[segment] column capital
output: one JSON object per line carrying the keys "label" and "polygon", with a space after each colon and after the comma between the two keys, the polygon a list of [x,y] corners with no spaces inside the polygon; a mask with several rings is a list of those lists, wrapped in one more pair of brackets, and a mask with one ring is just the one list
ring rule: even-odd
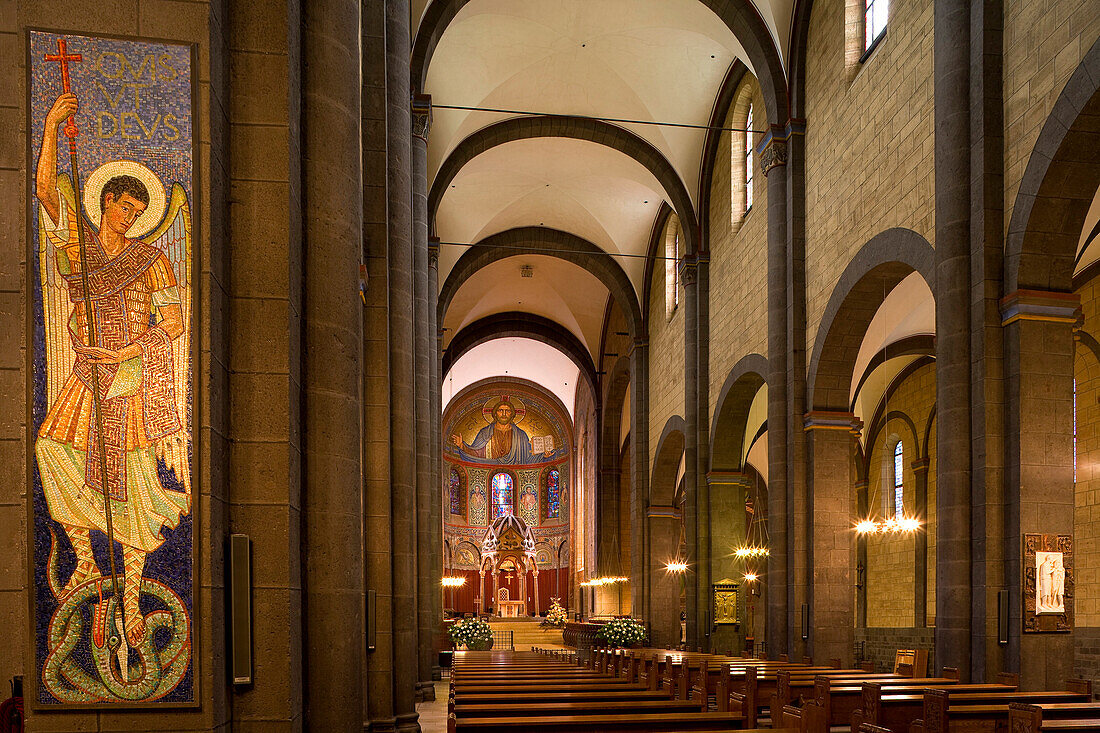
{"label": "column capital", "polygon": [[428,265],[429,269],[438,269],[438,259],[440,248],[440,239],[436,236],[430,236],[427,243],[428,259]]}
{"label": "column capital", "polygon": [[686,287],[695,285],[697,281],[698,269],[698,256],[686,255],[680,259],[677,265],[677,272],[682,285]]}
{"label": "column capital", "polygon": [[930,470],[930,460],[927,458],[924,458],[913,461],[910,465],[915,474],[926,473]]}
{"label": "column capital", "polygon": [[751,479],[749,475],[743,471],[725,470],[711,470],[706,475],[706,481],[709,486],[747,486],[751,483]]}
{"label": "column capital", "polygon": [[427,142],[432,120],[431,95],[425,94],[413,94],[411,105],[412,118],[412,135]]}
{"label": "column capital", "polygon": [[1080,297],[1073,293],[1032,290],[1016,290],[1000,300],[1000,309],[1002,317],[1002,326],[1006,326],[1016,321],[1025,320],[1051,322],[1057,323],[1076,324],[1081,315]]}
{"label": "column capital", "polygon": [[788,158],[788,147],[787,143],[789,135],[788,129],[778,125],[769,125],[769,128],[756,147],[762,173],[767,176],[773,168],[786,165]]}
{"label": "column capital", "polygon": [[646,509],[646,519],[659,518],[670,518],[679,519],[680,513],[677,507],[671,506],[650,505]]}
{"label": "column capital", "polygon": [[835,411],[810,411],[804,415],[804,428],[806,432],[821,430],[846,431],[858,437],[864,424],[851,412]]}

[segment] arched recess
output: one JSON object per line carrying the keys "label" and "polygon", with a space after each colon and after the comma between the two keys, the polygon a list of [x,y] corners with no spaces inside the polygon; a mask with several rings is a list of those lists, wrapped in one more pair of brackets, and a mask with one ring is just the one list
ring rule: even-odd
{"label": "arched recess", "polygon": [[625,316],[631,335],[637,338],[641,333],[642,316],[632,283],[617,262],[603,250],[591,242],[564,231],[540,227],[522,227],[501,232],[486,238],[467,249],[451,269],[440,291],[438,302],[438,322],[443,323],[450,303],[460,287],[472,274],[494,262],[534,250],[540,254],[558,258],[577,265],[595,275],[608,289]]}
{"label": "arched recess", "polygon": [[[756,75],[761,82],[769,121],[773,124],[784,124],[788,118],[787,84],[779,54],[772,36],[755,7],[749,2],[730,2],[726,0],[699,0],[722,20],[741,44]],[[440,39],[455,16],[470,0],[433,0],[426,8],[412,46],[412,56],[410,61],[411,83],[414,90],[423,90],[432,55]]]}
{"label": "arched recess", "polygon": [[506,312],[485,317],[466,326],[453,336],[442,356],[442,373],[445,377],[453,364],[466,352],[483,343],[499,338],[520,337],[529,338],[556,348],[570,358],[577,366],[595,394],[596,375],[591,356],[579,339],[571,332],[552,320],[533,314],[522,312]]}
{"label": "arched recess", "polygon": [[684,452],[686,424],[681,416],[672,416],[666,423],[658,442],[651,474],[649,505],[647,512],[647,532],[648,536],[646,566],[650,576],[648,604],[650,629],[654,638],[653,645],[671,648],[680,641],[681,578],[666,568],[667,563],[679,558],[679,545],[681,534],[682,518],[674,506],[677,489],[677,474]]}
{"label": "arched recess", "polygon": [[686,427],[683,417],[674,415],[668,419],[659,438],[651,472],[649,504],[653,506],[673,506],[678,469],[684,452]]}
{"label": "arched recess", "polygon": [[432,183],[428,196],[429,225],[434,233],[436,214],[449,185],[465,165],[479,155],[495,147],[519,140],[550,137],[567,138],[591,142],[617,150],[636,161],[650,172],[662,186],[681,221],[686,223],[685,238],[690,252],[697,251],[697,235],[696,216],[690,195],[675,169],[653,145],[624,128],[597,120],[579,117],[542,115],[514,118],[488,125],[465,139],[444,160]]}
{"label": "arched recess", "polygon": [[934,251],[929,242],[911,229],[893,228],[879,234],[868,241],[852,260],[841,276],[824,311],[815,340],[807,375],[807,403],[814,410],[848,412],[850,388],[857,355],[868,327],[889,291],[914,271],[919,272],[933,293],[935,292]]}
{"label": "arched recess", "polygon": [[1071,292],[1076,249],[1087,212],[1100,182],[1100,75],[1095,72],[1100,65],[1100,40],[1096,40],[1064,87],[1038,137],[1026,167],[1014,203],[1006,237],[1005,264],[1005,294],[1027,289]]}
{"label": "arched recess", "polygon": [[620,485],[622,458],[619,441],[624,398],[630,385],[630,358],[622,355],[605,377],[606,383],[600,420],[600,460],[599,483],[597,489],[597,512],[599,531],[596,541],[605,548],[596,554],[605,562],[611,563],[613,567],[600,568],[601,573],[616,575],[630,575],[624,571],[630,559],[621,557],[622,538],[621,517],[621,490]]}
{"label": "arched recess", "polygon": [[743,471],[743,450],[745,443],[746,421],[751,404],[757,393],[765,383],[764,376],[767,372],[767,358],[759,354],[750,354],[739,360],[731,370],[722,387],[712,421],[710,433],[710,470],[733,471]]}
{"label": "arched recess", "polygon": [[[750,73],[747,68],[740,60],[736,60],[730,67],[717,96],[709,123],[711,128],[707,132],[704,143],[699,185],[700,199],[699,212],[709,212],[711,204],[714,172],[721,134],[725,123],[739,87],[746,74]],[[700,215],[701,240],[709,243],[709,216]]]}

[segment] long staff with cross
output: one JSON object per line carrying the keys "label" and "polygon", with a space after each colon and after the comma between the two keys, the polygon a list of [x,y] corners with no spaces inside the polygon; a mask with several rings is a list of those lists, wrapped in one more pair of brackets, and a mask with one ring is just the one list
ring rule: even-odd
{"label": "long staff with cross", "polygon": [[[88,336],[88,346],[93,347],[97,345],[97,329],[89,282],[84,218],[79,211],[79,203],[82,199],[76,141],[79,131],[71,114],[65,122],[64,131],[68,143],[73,184],[77,206],[76,220],[81,270],[81,277]],[[97,435],[96,448],[99,455],[100,478],[102,489],[108,541],[108,553],[113,591],[120,596],[114,549],[114,534],[107,458],[105,446],[101,405],[99,372],[97,362],[91,362],[93,408]],[[58,38],[58,54],[44,54],[44,60],[60,64],[64,94],[71,94],[69,62],[82,62],[82,54],[68,54],[66,39]],[[122,614],[123,634],[125,639],[125,614]]]}

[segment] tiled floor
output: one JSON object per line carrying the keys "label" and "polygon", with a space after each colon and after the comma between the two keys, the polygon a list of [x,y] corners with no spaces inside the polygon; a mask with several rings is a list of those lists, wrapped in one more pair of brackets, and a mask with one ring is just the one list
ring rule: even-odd
{"label": "tiled floor", "polygon": [[436,697],[435,701],[421,703],[416,706],[417,711],[420,715],[419,722],[423,733],[446,733],[447,727],[447,700],[449,685],[449,680],[444,680],[435,682]]}

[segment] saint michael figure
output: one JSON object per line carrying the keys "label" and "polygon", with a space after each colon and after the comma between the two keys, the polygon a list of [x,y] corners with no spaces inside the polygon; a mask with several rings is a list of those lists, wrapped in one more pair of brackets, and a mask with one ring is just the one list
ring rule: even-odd
{"label": "saint michael figure", "polygon": [[[35,452],[50,517],[60,524],[76,552],[76,567],[64,586],[57,587],[51,572],[51,585],[60,601],[83,584],[103,576],[92,552],[92,532],[109,532],[121,546],[123,561],[122,602],[126,640],[133,646],[142,642],[146,630],[138,603],[146,557],[166,540],[161,530],[174,528],[191,508],[187,422],[190,213],[183,188],[175,185],[166,210],[164,185],[147,167],[132,161],[111,161],[91,173],[81,194],[57,169],[58,126],[77,111],[77,97],[67,92],[58,97],[46,117],[35,181],[35,195],[39,203],[39,250],[46,347],[47,412],[38,433]],[[158,472],[158,457],[176,476],[184,490],[165,489]],[[82,271],[81,236],[85,250],[86,273]],[[95,321],[89,329],[88,312]]]}

